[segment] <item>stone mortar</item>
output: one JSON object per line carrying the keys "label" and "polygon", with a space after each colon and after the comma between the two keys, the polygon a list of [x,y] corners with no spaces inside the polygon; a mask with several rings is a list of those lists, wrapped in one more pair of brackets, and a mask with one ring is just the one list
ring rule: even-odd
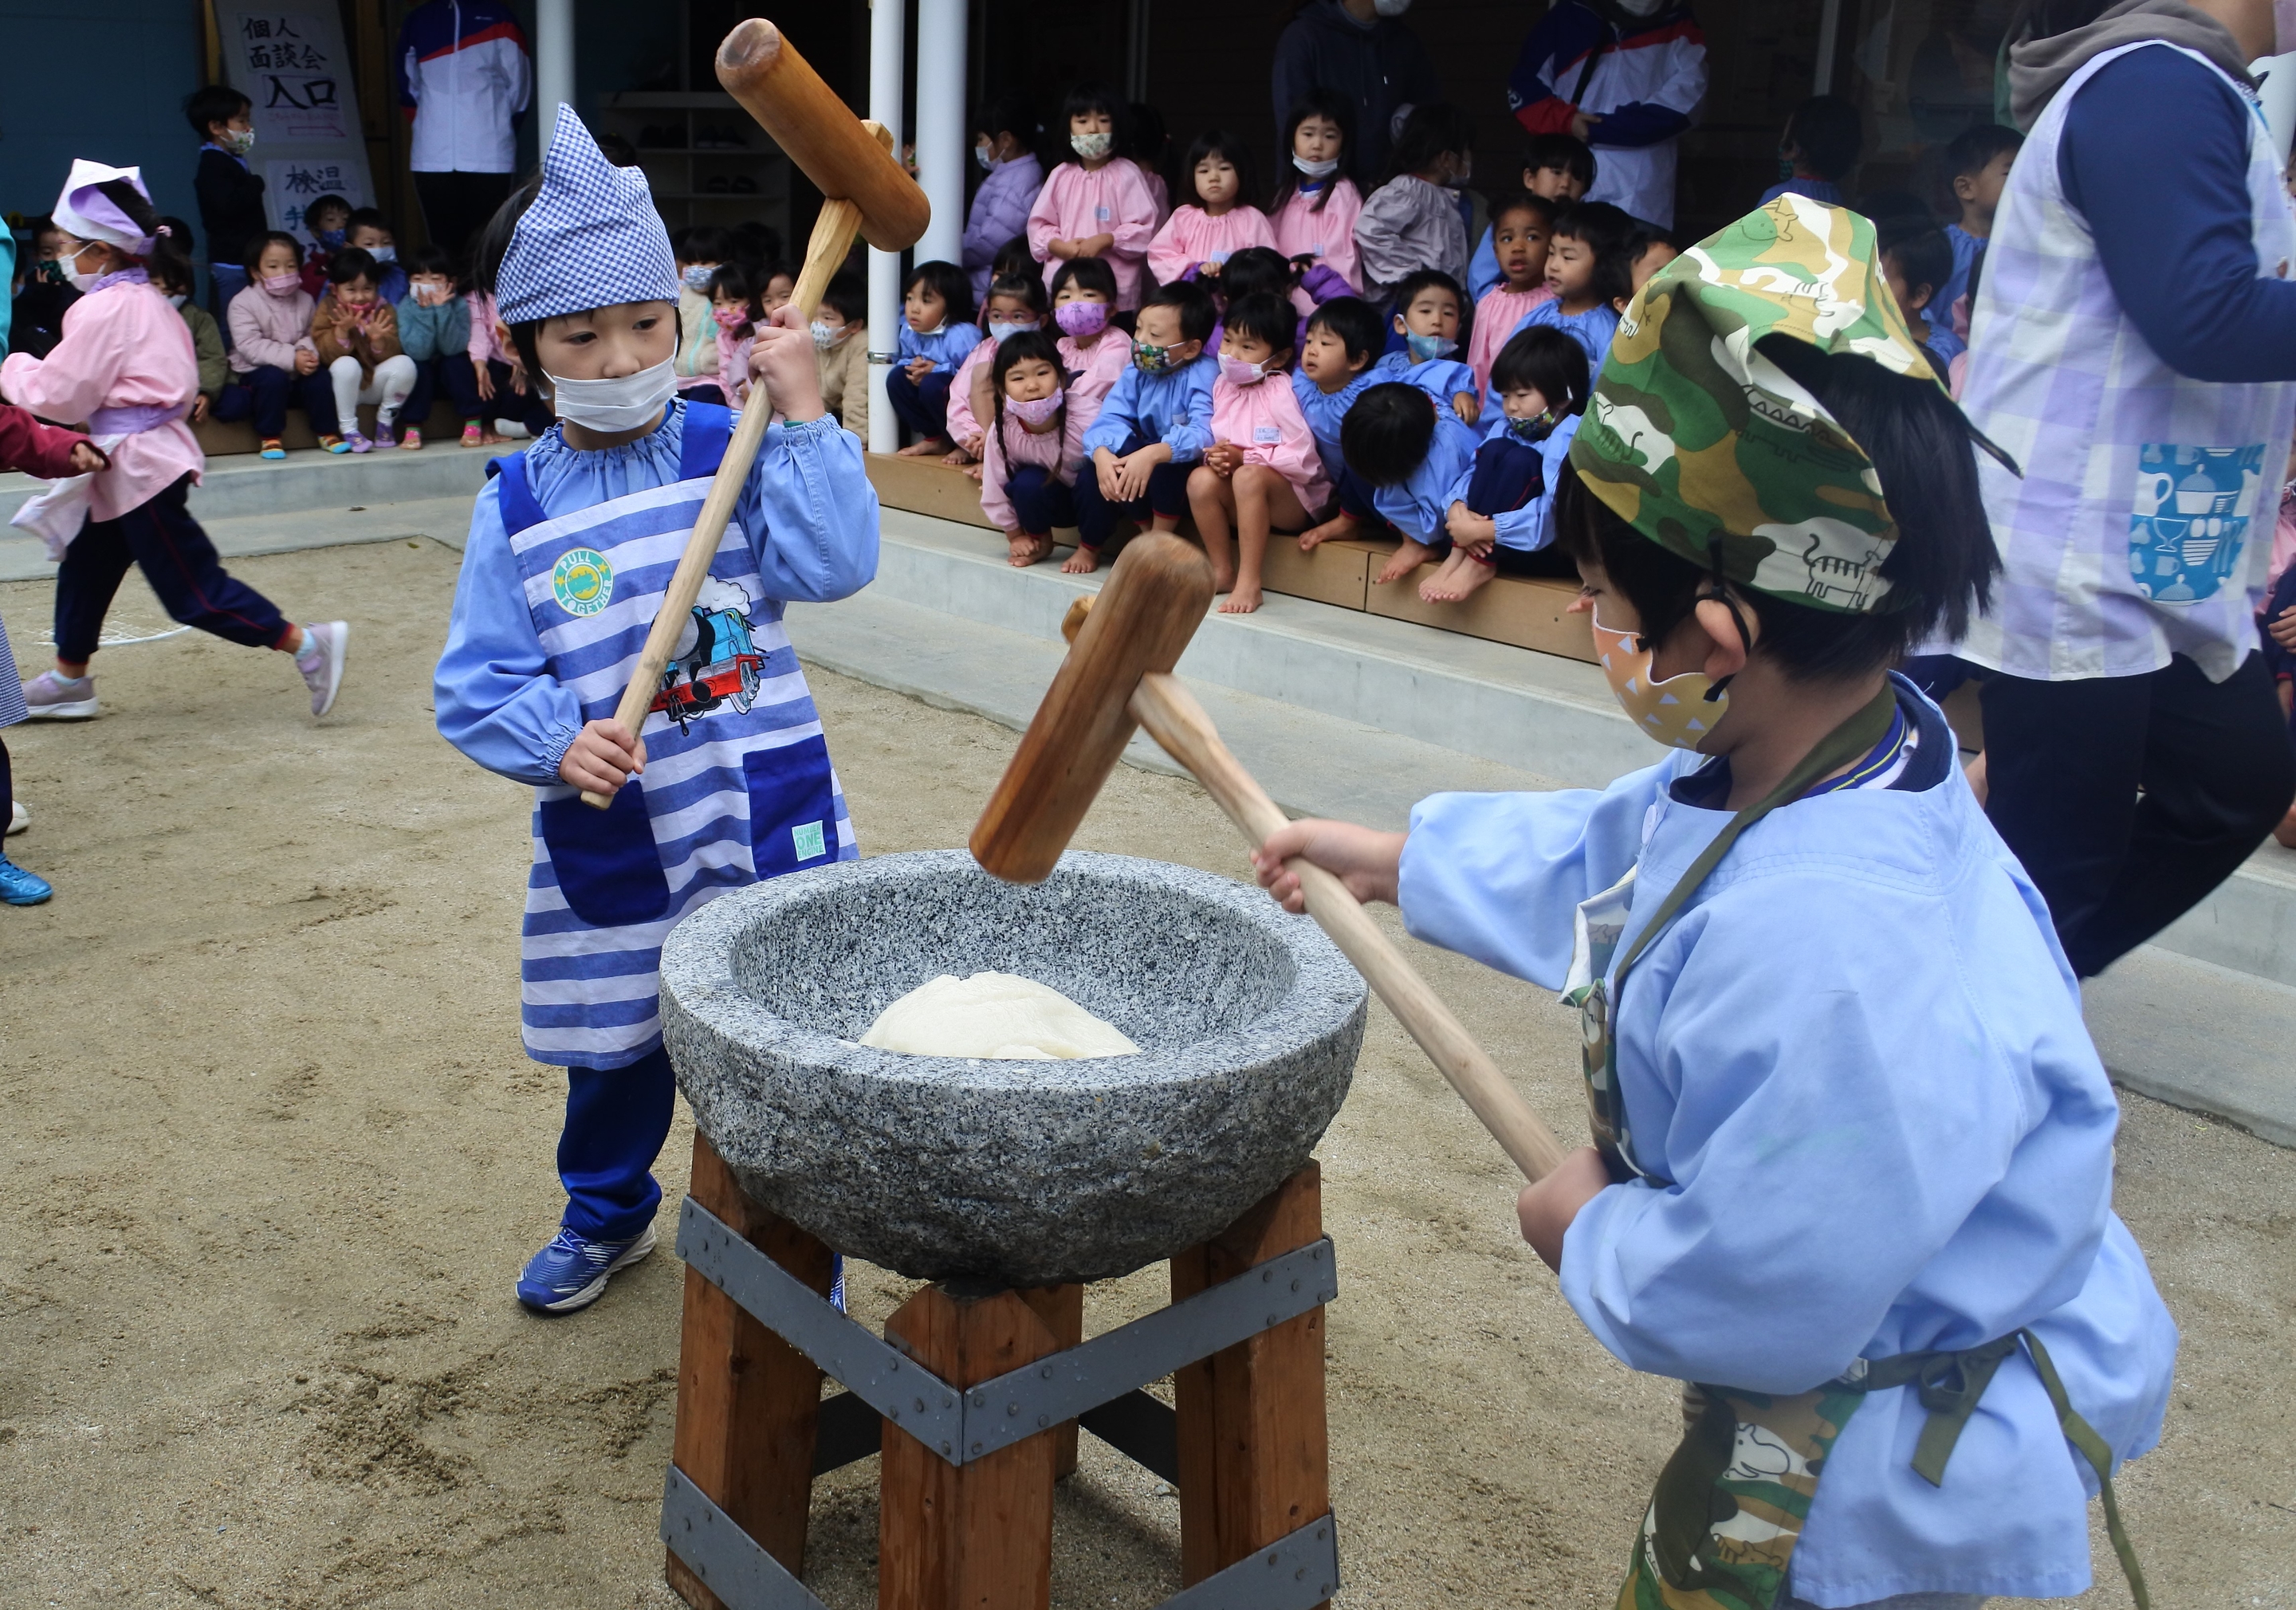
{"label": "stone mortar", "polygon": [[[1285,915],[1259,890],[1176,864],[1071,852],[1043,886],[1016,887],[988,877],[962,851],[891,854],[782,877],[722,897],[677,925],[663,948],[660,974],[664,1035],[696,1122],[753,1197],[841,1250],[914,1278],[979,1277],[1021,1287],[1119,1276],[1206,1239],[1303,1165],[1347,1094],[1366,1018],[1364,982],[1310,919]],[[1058,989],[1130,1036],[1139,1055],[1064,1061],[1005,1061],[902,1055],[855,1043],[884,1006],[934,976],[990,969],[1024,975]]]}

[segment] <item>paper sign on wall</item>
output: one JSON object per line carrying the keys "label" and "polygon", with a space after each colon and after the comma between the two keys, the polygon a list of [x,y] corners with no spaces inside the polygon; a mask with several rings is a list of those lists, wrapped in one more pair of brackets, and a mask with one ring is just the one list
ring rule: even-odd
{"label": "paper sign on wall", "polygon": [[349,56],[333,8],[307,11],[221,1],[216,13],[229,83],[250,97],[257,143],[254,158],[266,181],[266,210],[272,226],[304,236],[304,208],[318,194],[343,194],[354,207],[365,205],[372,192]]}

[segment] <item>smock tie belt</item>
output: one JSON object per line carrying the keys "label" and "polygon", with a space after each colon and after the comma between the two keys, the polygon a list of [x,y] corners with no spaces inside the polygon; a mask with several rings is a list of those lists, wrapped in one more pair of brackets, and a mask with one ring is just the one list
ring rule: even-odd
{"label": "smock tie belt", "polygon": [[1843,1384],[1869,1393],[1911,1385],[1928,1413],[1911,1462],[1914,1469],[1933,1486],[1942,1486],[1946,1467],[1964,1429],[2001,1363],[2022,1344],[2046,1393],[2065,1438],[2093,1468],[2099,1483],[2108,1534],[2140,1610],[2149,1610],[2149,1592],[2131,1543],[2123,1526],[2111,1478],[2113,1456],[2102,1436],[2076,1411],[2043,1343],[2027,1328],[1969,1349],[1911,1353],[1866,1361],[1862,1377],[1854,1369]]}
{"label": "smock tie belt", "polygon": [[98,408],[89,413],[87,425],[90,436],[133,435],[148,431],[184,417],[188,411],[187,405],[147,405]]}

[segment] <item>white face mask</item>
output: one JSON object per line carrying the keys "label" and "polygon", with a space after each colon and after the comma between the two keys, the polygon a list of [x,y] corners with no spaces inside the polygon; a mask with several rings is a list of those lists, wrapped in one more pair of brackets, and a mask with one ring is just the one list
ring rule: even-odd
{"label": "white face mask", "polygon": [[1320,179],[1327,177],[1338,169],[1339,163],[1336,159],[1317,162],[1296,155],[1292,158],[1294,168],[1308,178]]}
{"label": "white face mask", "polygon": [[676,388],[674,356],[649,368],[624,377],[595,380],[570,380],[545,373],[551,383],[553,405],[562,419],[603,434],[625,432],[646,426],[670,398]]}

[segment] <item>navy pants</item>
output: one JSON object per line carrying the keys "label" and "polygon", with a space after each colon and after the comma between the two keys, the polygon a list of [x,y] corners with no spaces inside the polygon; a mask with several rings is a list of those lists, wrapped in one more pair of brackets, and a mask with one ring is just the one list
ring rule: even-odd
{"label": "navy pants", "polygon": [[2189,911],[2240,867],[2285,813],[2296,791],[2296,754],[2263,656],[2251,654],[2223,682],[2213,682],[2185,655],[2152,674],[2051,682],[1993,674],[1982,685],[1990,820],[2045,897],[2063,949],[2078,977],[2092,977]]}
{"label": "navy pants", "polygon": [[1478,449],[1464,502],[1471,512],[1488,517],[1522,509],[1544,490],[1543,459],[1537,446],[1508,437],[1484,442]]}
{"label": "navy pants", "polygon": [[60,661],[84,663],[94,655],[105,614],[129,568],[137,567],[174,619],[246,647],[282,648],[293,631],[272,601],[225,571],[212,543],[185,507],[191,478],[187,474],[150,501],[115,519],[88,522],[67,549],[57,573],[53,635]]}
{"label": "navy pants", "polygon": [[217,396],[212,409],[214,417],[222,423],[250,420],[260,438],[275,439],[283,434],[286,411],[290,405],[301,408],[311,417],[315,430],[332,435],[338,429],[335,402],[331,378],[324,366],[309,376],[298,376],[273,366],[262,365],[230,380]]}
{"label": "navy pants", "polygon": [[675,1105],[675,1081],[667,1050],[659,1048],[637,1062],[611,1070],[570,1067],[565,1119],[557,1153],[557,1166],[568,1199],[562,1223],[592,1240],[619,1240],[636,1237],[652,1222],[663,1193],[650,1172],[668,1133]]}
{"label": "navy pants", "polygon": [[488,366],[495,394],[491,401],[482,400],[479,395],[475,366],[466,353],[448,353],[434,360],[439,380],[464,421],[512,419],[523,424],[537,437],[554,422],[554,415],[535,388],[520,395],[510,390],[511,365],[499,360],[488,360]]}
{"label": "navy pants", "polygon": [[[1165,462],[1155,467],[1149,476],[1144,495],[1128,503],[1111,503],[1103,495],[1094,459],[1088,455],[1078,473],[1072,494],[1076,524],[1080,529],[1082,545],[1097,552],[1106,546],[1119,517],[1144,524],[1153,515],[1177,520],[1189,513],[1186,486],[1193,463]],[[1151,444],[1136,433],[1114,452],[1116,457],[1123,458]]]}
{"label": "navy pants", "polygon": [[904,368],[896,366],[888,374],[888,397],[897,417],[922,439],[946,439],[947,401],[954,377],[953,373],[929,372],[922,381],[912,380]]}
{"label": "navy pants", "polygon": [[[1069,527],[1077,524],[1077,502],[1070,487],[1060,482],[1049,470],[1029,464],[1012,470],[1004,491],[1013,508],[1022,534],[1033,536],[1046,536],[1057,527]],[[1079,472],[1079,477],[1092,473],[1089,464]]]}

